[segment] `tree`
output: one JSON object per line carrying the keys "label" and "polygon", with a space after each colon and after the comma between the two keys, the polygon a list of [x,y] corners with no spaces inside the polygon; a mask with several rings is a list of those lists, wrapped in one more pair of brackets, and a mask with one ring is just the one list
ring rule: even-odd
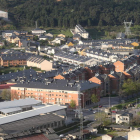
{"label": "tree", "polygon": [[7,100],[11,100],[11,94],[10,90],[4,89],[1,94],[2,99]]}
{"label": "tree", "polygon": [[76,101],[75,100],[71,100],[70,102],[70,106],[71,108],[75,108],[76,106]]}
{"label": "tree", "polygon": [[123,94],[124,95],[128,95],[126,96],[130,95],[133,95],[134,93],[138,93],[140,89],[140,83],[137,81],[135,82],[130,79],[128,79],[128,80],[124,82],[122,86]]}
{"label": "tree", "polygon": [[97,103],[98,101],[98,96],[94,94],[92,94],[91,99],[91,100],[93,103]]}
{"label": "tree", "polygon": [[36,41],[39,39],[38,36],[34,36],[33,40]]}
{"label": "tree", "polygon": [[98,112],[95,114],[95,118],[98,122],[102,123],[100,122],[105,122],[106,124],[105,120],[106,122],[106,114],[103,112]]}
{"label": "tree", "polygon": [[[18,95],[17,91],[11,91],[11,100],[18,99],[19,99],[19,95]],[[23,99],[23,95],[21,95],[22,100]]]}
{"label": "tree", "polygon": [[88,26],[91,26],[91,21],[92,20],[88,19]]}

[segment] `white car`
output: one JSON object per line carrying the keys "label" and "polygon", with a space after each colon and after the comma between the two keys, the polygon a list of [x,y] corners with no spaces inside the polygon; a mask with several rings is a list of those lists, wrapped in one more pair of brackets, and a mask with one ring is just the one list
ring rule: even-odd
{"label": "white car", "polygon": [[94,110],[96,111],[93,111],[93,115],[94,114],[98,111]]}

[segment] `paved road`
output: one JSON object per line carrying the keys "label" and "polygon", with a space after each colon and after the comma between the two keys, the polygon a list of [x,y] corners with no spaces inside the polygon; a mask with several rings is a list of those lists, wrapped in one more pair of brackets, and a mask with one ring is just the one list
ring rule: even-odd
{"label": "paved road", "polygon": [[[91,107],[96,106],[99,104],[97,103],[98,104],[93,104],[85,107],[85,109],[83,109],[83,114],[85,119],[88,120],[93,121],[94,120],[94,116],[93,112],[94,110],[98,111],[98,109],[98,108],[93,109],[93,111],[89,111],[89,108],[93,108]],[[98,103],[104,106],[101,108],[99,108],[100,111],[102,111],[107,107],[109,107],[109,97],[103,97],[105,98],[101,98],[100,102]],[[67,120],[67,124],[71,123],[72,121],[73,123],[72,118],[76,117],[75,116],[75,112],[71,110],[68,110],[67,113],[67,117],[68,115]],[[110,104],[111,106],[115,105],[119,103],[119,98],[117,97],[110,97]],[[115,114],[113,114],[112,117],[115,117]]]}

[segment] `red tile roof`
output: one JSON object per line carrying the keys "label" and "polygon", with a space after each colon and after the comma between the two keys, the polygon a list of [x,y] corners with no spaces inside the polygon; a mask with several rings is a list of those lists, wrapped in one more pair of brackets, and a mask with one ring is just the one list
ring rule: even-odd
{"label": "red tile roof", "polygon": [[0,84],[0,89],[10,89],[10,85],[11,86],[16,84],[2,84],[1,86]]}

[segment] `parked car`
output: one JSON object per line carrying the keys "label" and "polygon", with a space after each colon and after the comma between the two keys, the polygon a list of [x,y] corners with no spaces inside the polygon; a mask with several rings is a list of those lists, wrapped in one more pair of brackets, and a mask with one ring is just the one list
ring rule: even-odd
{"label": "parked car", "polygon": [[99,105],[99,108],[102,108],[102,105]]}
{"label": "parked car", "polygon": [[94,110],[93,113],[94,114],[98,111]]}
{"label": "parked car", "polygon": [[118,112],[114,110],[110,111],[113,113],[117,113]]}
{"label": "parked car", "polygon": [[90,108],[89,111],[92,111],[94,109]]}

